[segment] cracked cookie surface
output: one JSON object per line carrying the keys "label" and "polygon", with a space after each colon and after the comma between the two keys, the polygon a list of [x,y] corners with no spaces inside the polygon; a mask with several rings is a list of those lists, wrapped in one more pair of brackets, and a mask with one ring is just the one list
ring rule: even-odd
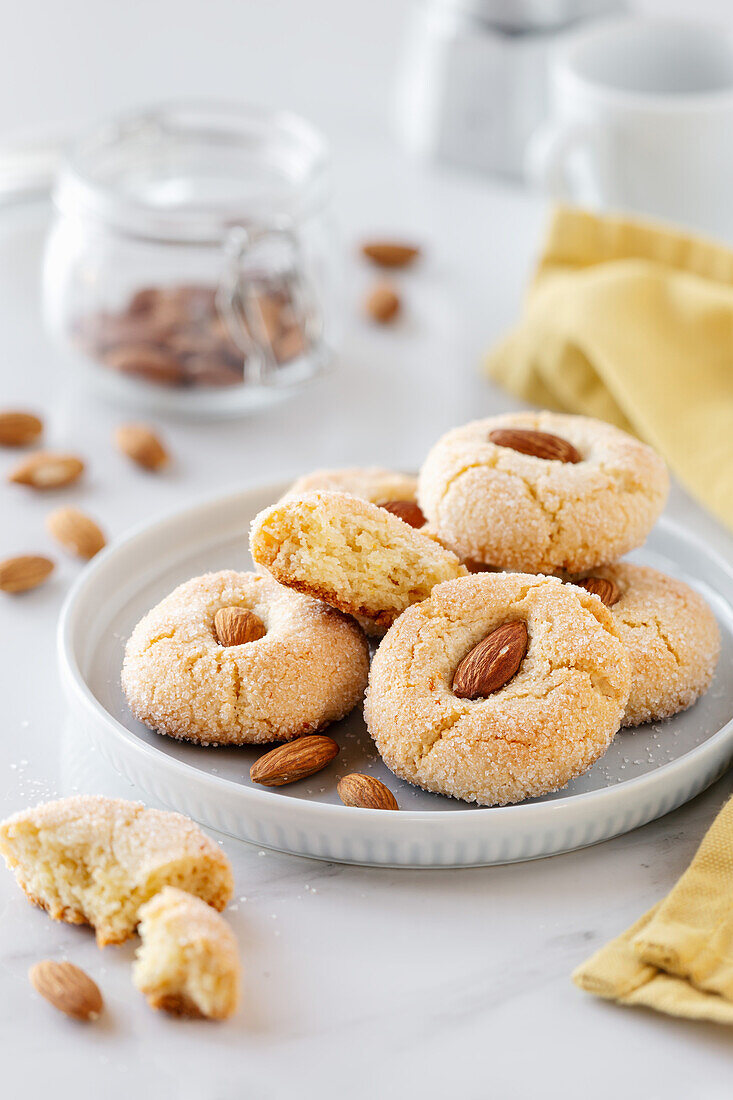
{"label": "cracked cookie surface", "polygon": [[[609,424],[589,418],[544,412],[510,414],[476,421],[446,433],[430,451],[419,475],[418,500],[433,532],[462,559],[471,559],[502,568],[539,572],[567,571],[577,573],[614,560],[643,543],[662,510],[668,493],[668,475],[664,462],[651,448]],[[489,433],[499,428],[514,428],[551,433],[571,443],[581,455],[580,463],[542,459],[490,442]]]}
{"label": "cracked cookie surface", "polygon": [[[387,766],[398,776],[421,788],[487,806],[513,803],[559,789],[586,770],[606,751],[624,715],[630,682],[629,662],[610,613],[596,597],[553,578],[522,574],[481,574],[440,584],[427,600],[408,609],[388,632],[372,662],[364,714],[371,735]],[[514,619],[527,622],[529,647],[517,674],[500,690],[476,700],[457,698],[451,687],[456,668],[472,648],[499,626]]]}
{"label": "cracked cookie surface", "polygon": [[691,706],[708,688],[713,677],[720,650],[720,633],[713,612],[702,596],[683,582],[651,568],[625,563],[595,569],[593,575],[607,579],[617,586],[620,596],[610,609],[629,656],[631,664],[631,689],[622,726],[633,726],[669,717]]}
{"label": "cracked cookie surface", "polygon": [[[362,698],[368,672],[368,647],[362,630],[352,620],[313,599],[282,588],[270,576],[224,570],[194,578],[177,587],[139,622],[127,643],[122,673],[122,685],[134,716],[157,732],[205,744],[245,744],[285,740],[316,731],[345,716]],[[242,645],[221,646],[213,631],[216,612],[224,607],[239,607],[253,612],[267,629],[263,638]]]}

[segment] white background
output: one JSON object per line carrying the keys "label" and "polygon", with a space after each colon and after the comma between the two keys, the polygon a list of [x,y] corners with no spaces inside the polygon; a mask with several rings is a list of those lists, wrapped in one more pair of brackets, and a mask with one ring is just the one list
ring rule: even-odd
{"label": "white background", "polygon": [[[653,825],[591,850],[528,865],[460,872],[393,872],[322,865],[223,842],[237,875],[235,924],[245,968],[243,1010],[235,1020],[218,1027],[154,1017],[129,982],[132,945],[99,953],[87,931],[54,924],[23,901],[9,873],[0,873],[0,1096],[78,1095],[237,1098],[463,1096],[721,1097],[730,1093],[730,1037],[727,1031],[614,1008],[581,995],[569,982],[571,968],[671,888],[732,785],[728,776],[693,803]],[[117,414],[74,392],[41,327],[37,302],[38,264],[45,217],[41,210],[20,211],[0,225],[0,406],[24,403],[40,409],[48,419],[48,443],[80,450],[90,461],[86,483],[53,499],[81,506],[99,518],[111,536],[193,497],[294,474],[317,465],[368,462],[414,467],[440,431],[470,418],[511,406],[476,373],[477,357],[514,319],[545,218],[544,204],[515,187],[407,163],[388,135],[389,106],[407,4],[393,0],[270,0],[196,3],[23,0],[4,9],[0,39],[0,135],[41,127],[72,132],[111,110],[179,95],[236,98],[295,108],[325,129],[335,149],[337,207],[347,245],[347,333],[339,373],[294,404],[224,429],[172,422],[161,425],[176,458],[172,471],[156,479],[130,468],[109,444]],[[54,623],[76,565],[65,559],[50,585],[0,606],[0,812],[5,813],[72,789],[128,794],[129,789],[64,731],[64,706],[55,674]],[[360,319],[357,305],[368,275],[353,256],[352,242],[373,229],[399,232],[425,242],[426,260],[404,283],[406,317],[393,331],[374,331]],[[101,984],[109,1007],[103,1023],[86,1029],[56,1015],[28,989],[26,970],[38,958],[65,954],[90,971]],[[0,555],[51,548],[42,525],[50,502],[0,485]],[[728,553],[732,543],[678,491],[671,507]],[[728,3],[657,3],[643,9],[725,16]]]}

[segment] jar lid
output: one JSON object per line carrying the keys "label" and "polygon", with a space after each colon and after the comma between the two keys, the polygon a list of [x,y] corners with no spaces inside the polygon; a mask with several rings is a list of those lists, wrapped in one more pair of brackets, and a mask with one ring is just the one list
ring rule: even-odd
{"label": "jar lid", "polygon": [[455,12],[482,20],[504,30],[516,32],[557,28],[586,17],[599,16],[625,11],[627,7],[625,0],[439,0],[441,5]]}
{"label": "jar lid", "polygon": [[63,164],[54,189],[54,199],[61,212],[93,219],[117,231],[144,238],[198,244],[219,244],[228,237],[233,227],[283,226],[298,221],[320,208],[327,196],[328,155],[325,141],[311,125],[294,114],[262,108],[214,103],[165,106],[111,120],[74,144]]}

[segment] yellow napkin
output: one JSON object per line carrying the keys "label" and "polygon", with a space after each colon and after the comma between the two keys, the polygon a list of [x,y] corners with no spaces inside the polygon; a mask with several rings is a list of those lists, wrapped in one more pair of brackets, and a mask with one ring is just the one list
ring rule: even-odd
{"label": "yellow napkin", "polygon": [[733,798],[727,802],[706,834],[692,862],[668,896],[623,934],[597,952],[574,972],[573,981],[584,990],[623,1004],[644,1006],[675,1016],[733,1024],[733,803]]}
{"label": "yellow napkin", "polygon": [[486,359],[487,372],[513,393],[540,406],[604,418],[648,441],[663,454],[681,481],[726,523],[733,528],[733,252],[709,242],[621,218],[598,216],[574,209],[558,208],[518,327]]}

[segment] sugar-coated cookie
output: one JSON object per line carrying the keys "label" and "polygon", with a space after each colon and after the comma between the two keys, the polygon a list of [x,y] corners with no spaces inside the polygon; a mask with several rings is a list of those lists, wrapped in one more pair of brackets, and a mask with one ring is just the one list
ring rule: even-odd
{"label": "sugar-coated cookie", "polygon": [[240,968],[236,939],[225,919],[205,902],[183,890],[166,886],[140,909],[138,931],[141,939],[133,969],[133,983],[146,997],[151,1007],[178,1015],[223,1019],[236,1012],[239,990]]}
{"label": "sugar-coated cookie", "polygon": [[[424,789],[488,806],[512,803],[557,790],[588,769],[606,751],[624,715],[630,684],[629,662],[611,614],[596,597],[557,579],[532,575],[483,573],[438,585],[427,600],[409,608],[390,629],[373,658],[365,707],[367,727],[387,766],[398,776]],[[484,674],[497,669],[513,675],[490,694],[475,693],[482,677],[463,677],[474,688],[473,697],[457,694],[459,675],[491,637],[508,623],[521,630],[527,648],[513,654],[503,645],[482,666]]]}
{"label": "sugar-coated cookie", "polygon": [[622,726],[632,726],[669,717],[691,706],[708,688],[713,677],[720,650],[720,632],[713,612],[702,596],[683,582],[651,568],[627,563],[620,563],[594,570],[593,577],[607,581],[610,586],[602,595],[610,609],[631,661],[631,689]]}
{"label": "sugar-coated cookie", "polygon": [[419,475],[418,500],[433,532],[460,557],[508,569],[550,573],[560,570],[579,572],[613,561],[643,542],[663,508],[668,491],[668,475],[664,462],[650,447],[607,423],[579,416],[529,412],[503,415],[470,423],[446,433],[429,453]]}
{"label": "sugar-coated cookie", "polygon": [[139,803],[96,796],[76,796],[43,804],[16,814],[0,824],[0,852],[28,898],[57,920],[93,926],[99,946],[121,943],[134,933],[141,906],[166,884],[180,886],[220,911],[228,904],[234,888],[231,867],[224,853],[193,821],[177,813],[147,809]]}
{"label": "sugar-coated cookie", "polygon": [[[226,571],[195,577],[176,588],[142,619],[127,642],[121,682],[134,715],[157,732],[205,744],[243,744],[286,740],[319,730],[346,715],[362,698],[368,672],[368,647],[362,630],[352,620],[321,603],[283,588],[267,575]],[[218,612],[248,612],[247,620],[259,628],[240,644],[223,644],[217,630]]]}
{"label": "sugar-coated cookie", "polygon": [[417,480],[414,476],[379,467],[350,467],[352,468],[320,469],[302,476],[295,481],[288,491],[288,496],[298,496],[315,491],[335,491],[348,493],[379,505],[391,502],[415,502],[417,497]]}
{"label": "sugar-coated cookie", "polygon": [[380,627],[388,627],[409,605],[426,598],[436,584],[467,572],[455,555],[387,510],[348,494],[335,492],[313,492],[298,498],[289,497],[260,513],[252,523],[250,546],[253,559],[271,573],[279,583],[315,597],[351,615],[362,616]]}

